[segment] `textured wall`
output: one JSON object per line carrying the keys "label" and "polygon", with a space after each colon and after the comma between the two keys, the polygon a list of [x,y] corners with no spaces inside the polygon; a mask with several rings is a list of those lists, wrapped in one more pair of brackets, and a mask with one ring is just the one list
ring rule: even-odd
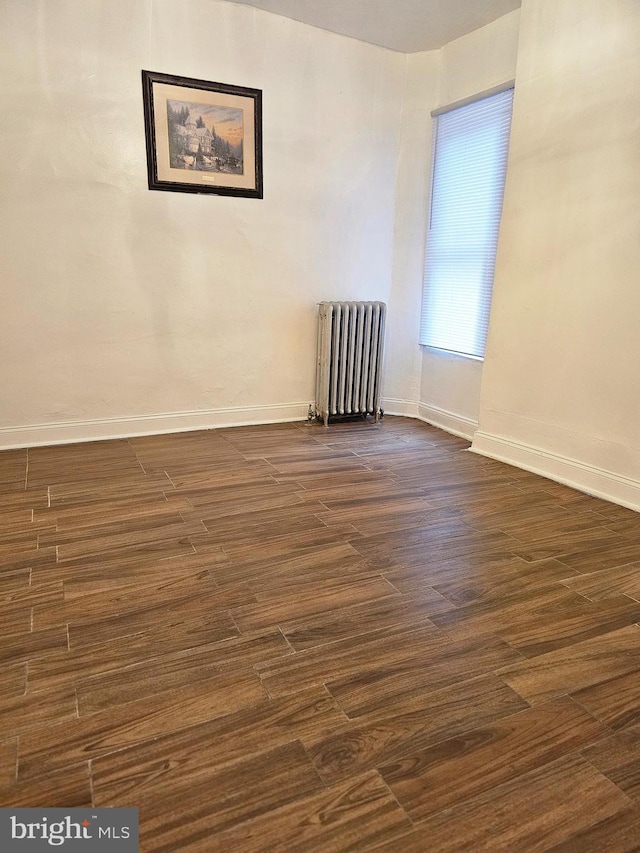
{"label": "textured wall", "polygon": [[[0,10],[3,124],[0,130],[0,157],[3,308],[0,317],[1,427],[12,428],[77,420],[96,422],[82,434],[101,434],[100,421],[123,417],[122,432],[130,431],[136,418],[168,413],[211,411],[236,407],[259,419],[262,409],[303,416],[314,392],[316,303],[323,299],[388,299],[391,278],[395,179],[405,61],[402,55],[317,30],[265,12],[216,0],[6,0]],[[265,200],[155,192],[147,190],[140,73],[144,69],[263,89]]]}
{"label": "textured wall", "polygon": [[564,464],[567,479],[573,466],[576,482],[586,483],[600,472],[602,482],[594,489],[607,493],[607,471],[619,478],[610,484],[614,494],[635,505],[640,499],[640,404],[639,382],[640,342],[640,118],[640,4],[631,0],[524,0],[523,5],[511,145],[489,341],[482,388],[479,448],[501,441],[503,451],[522,462],[530,449],[538,453],[538,469],[557,474]]}

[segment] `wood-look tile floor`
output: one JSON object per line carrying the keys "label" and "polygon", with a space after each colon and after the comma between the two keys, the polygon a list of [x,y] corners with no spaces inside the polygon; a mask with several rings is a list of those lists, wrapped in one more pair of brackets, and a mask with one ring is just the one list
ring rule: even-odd
{"label": "wood-look tile floor", "polygon": [[229,429],[0,453],[0,806],[136,806],[140,810],[141,850],[246,853],[328,851],[608,851],[640,851],[640,515],[467,451],[468,443],[413,420],[387,417],[380,425],[361,422],[329,426],[295,424]]}

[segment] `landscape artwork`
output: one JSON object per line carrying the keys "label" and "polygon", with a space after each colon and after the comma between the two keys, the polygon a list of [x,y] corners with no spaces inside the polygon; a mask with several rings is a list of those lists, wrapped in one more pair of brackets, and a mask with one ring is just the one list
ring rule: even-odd
{"label": "landscape artwork", "polygon": [[243,174],[243,142],[244,132],[243,111],[237,108],[173,100],[168,99],[167,104],[167,113],[169,140],[169,159],[172,168],[193,169],[200,171],[212,171],[233,174]]}
{"label": "landscape artwork", "polygon": [[175,192],[202,193],[262,199],[263,195],[262,150],[262,90],[153,72],[143,71],[142,76],[148,183],[149,189]]}

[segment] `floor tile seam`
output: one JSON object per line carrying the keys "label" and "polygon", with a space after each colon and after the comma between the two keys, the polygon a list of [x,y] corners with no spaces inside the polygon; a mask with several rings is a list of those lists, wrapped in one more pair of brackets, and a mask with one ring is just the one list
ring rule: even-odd
{"label": "floor tile seam", "polygon": [[[294,654],[296,650],[292,645],[285,633],[281,625],[279,623],[276,627],[278,632],[282,637],[287,646],[291,650],[291,654]],[[260,663],[259,661],[255,663]]]}
{"label": "floor tile seam", "polygon": [[72,682],[73,686],[74,699],[75,705],[76,719],[80,720],[81,718],[79,700],[78,681],[74,678]]}
{"label": "floor tile seam", "polygon": [[[228,676],[228,670],[235,667],[235,663],[227,665],[214,665],[212,672],[190,681],[188,687],[196,686],[200,689],[206,689],[207,681],[212,689],[220,686],[215,683],[218,678]],[[115,711],[141,701],[141,697],[134,697],[90,710],[84,713],[79,712],[78,719],[86,721],[97,715]],[[147,701],[160,700],[173,694],[177,696],[178,692],[184,691],[186,685],[180,685],[165,688],[150,693],[143,697]],[[247,676],[255,674],[247,663],[241,675]],[[260,680],[260,686],[265,690],[264,686]]]}
{"label": "floor tile seam", "polygon": [[[589,553],[593,550],[592,545],[596,542],[596,552],[608,551],[624,545],[631,545],[636,544],[631,540],[625,540],[618,534],[612,533],[603,527],[595,527],[580,531],[558,533],[554,532],[550,536],[542,535],[533,539],[522,540],[514,534],[507,534],[518,540],[522,548],[528,548],[533,549],[539,547],[558,548],[561,555],[566,556],[583,552]],[[570,545],[572,550],[563,550],[562,539],[572,539],[586,533],[591,534],[594,530],[598,533],[592,539],[590,535],[580,540],[578,546]],[[602,543],[602,539],[598,538],[603,531],[611,535],[619,536],[620,541]]]}
{"label": "floor tile seam", "polygon": [[[44,509],[40,512],[56,518],[58,529],[61,525],[67,526],[71,529],[83,529],[87,527],[100,526],[100,522],[95,522],[94,518],[110,516],[108,523],[123,523],[130,519],[140,520],[151,519],[158,514],[161,518],[171,511],[177,514],[182,510],[173,509],[173,504],[188,500],[185,496],[162,492],[158,495],[151,495],[129,499],[124,498],[120,501],[91,501],[84,511],[74,507],[68,507],[64,511],[56,510],[51,511]],[[87,523],[87,516],[91,520]],[[126,506],[121,505],[126,502]]]}
{"label": "floor tile seam", "polygon": [[24,491],[28,490],[29,470],[29,448],[26,448],[26,461],[25,465],[24,484]]}
{"label": "floor tile seam", "polygon": [[[222,512],[217,515],[210,515],[210,511],[200,512],[198,507],[194,510],[194,514],[205,527],[205,531],[212,534],[216,533],[215,525],[221,522],[225,523],[242,516],[252,516],[263,511],[267,511],[280,510],[284,516],[287,509],[295,508],[302,508],[306,502],[301,499],[290,503],[285,503],[271,507],[263,507],[251,508],[243,507],[236,510],[232,509]],[[254,527],[265,523],[264,520],[259,520],[250,525]]]}
{"label": "floor tile seam", "polygon": [[[35,735],[61,723],[84,719],[78,713],[77,697],[74,690],[73,711],[68,708],[63,714],[58,713],[56,717],[43,721],[37,719],[29,723],[29,716],[23,707],[21,718],[23,722],[11,729],[5,728],[0,737],[0,741],[20,736]],[[5,708],[0,711],[0,718],[3,718],[3,725],[6,726],[7,722],[6,717],[15,716],[15,710]],[[19,700],[28,700],[41,694],[37,693],[25,693],[20,696],[12,697],[17,705]],[[56,691],[67,688],[66,692],[70,693],[71,689],[70,685],[65,685],[61,688],[57,688]]]}
{"label": "floor tile seam", "polygon": [[611,591],[615,594],[609,595],[605,595],[594,598],[591,597],[585,593],[575,589],[571,586],[566,588],[568,588],[575,592],[582,597],[586,599],[589,603],[605,605],[613,600],[620,598],[628,599],[630,604],[633,603],[640,603],[640,598],[635,597],[628,592],[614,590]]}
{"label": "floor tile seam", "polygon": [[[635,531],[629,531],[625,530],[621,531],[608,526],[607,524],[602,525],[605,529],[609,530],[612,534],[617,535],[622,540],[621,544],[638,544],[640,531],[640,521],[638,527],[639,529]],[[608,519],[609,524],[624,524],[627,522],[618,522],[612,519]]]}
{"label": "floor tile seam", "polygon": [[[392,629],[397,626],[400,627],[400,622],[386,625],[381,628],[373,628],[360,631],[356,629],[354,633],[348,635],[348,637],[342,637],[299,649],[295,648],[288,639],[285,633],[288,625],[294,622],[301,621],[306,617],[301,617],[300,619],[292,620],[288,622],[283,622],[277,626],[281,630],[295,654],[317,650],[336,643],[364,637],[368,634],[378,631]],[[431,627],[436,628],[429,616],[423,616],[413,624],[406,626],[406,631],[410,632],[431,626]],[[395,598],[401,596],[402,592],[397,595],[393,595],[385,596],[385,598]],[[362,604],[351,605],[350,607],[358,607],[362,605]],[[363,604],[371,603],[368,601]]]}
{"label": "floor tile seam", "polygon": [[418,829],[445,813],[449,811],[462,808],[476,800],[483,800],[488,801],[492,796],[495,801],[499,801],[502,789],[508,786],[513,786],[531,774],[542,773],[545,769],[574,758],[584,762],[597,773],[600,778],[614,785],[627,801],[623,809],[639,802],[631,798],[612,780],[596,767],[577,750],[573,750],[554,759],[535,766],[502,781],[488,789],[476,793],[448,805],[421,818],[414,818],[408,810],[407,811],[415,828]]}
{"label": "floor tile seam", "polygon": [[[458,610],[461,605],[459,605],[452,601],[446,593],[441,591],[434,585],[427,582],[426,587],[433,590],[450,604],[451,604],[452,610],[450,611],[443,611],[446,612],[452,612]],[[393,582],[387,578],[384,578],[390,583],[393,585]],[[412,593],[400,593],[407,595],[412,596]],[[395,571],[395,569],[390,569],[386,571]],[[383,569],[382,575],[385,576],[385,573]],[[421,589],[425,589],[422,586]],[[431,615],[437,615],[436,613]]]}
{"label": "floor tile seam", "polygon": [[[136,604],[133,609],[124,608],[115,612],[110,610],[104,613],[91,614],[89,619],[70,619],[63,615],[61,621],[52,623],[37,630],[43,630],[65,624],[74,630],[87,627],[91,625],[98,625],[118,619],[124,619],[137,615],[152,614],[157,611],[161,613],[165,612],[168,608],[184,606],[191,602],[198,602],[203,596],[203,590],[199,588],[175,598],[169,599],[165,598],[140,605]],[[95,594],[87,593],[83,596],[78,596],[74,599],[68,599],[62,603],[81,607],[83,599],[95,598]],[[35,605],[30,609],[43,608],[38,612],[56,611],[59,607],[60,602]],[[219,587],[212,580],[213,588],[204,592],[210,596],[219,591]],[[142,633],[143,629],[110,638],[114,640],[135,634]],[[222,608],[210,611],[221,614],[231,608]],[[126,592],[126,585],[113,591],[117,595],[119,590]],[[152,579],[147,586],[153,587],[154,583]],[[136,588],[143,584],[133,583]],[[108,598],[110,594],[106,593],[103,598]],[[161,627],[156,624],[151,627]]]}
{"label": "floor tile seam", "polygon": [[147,471],[146,471],[138,453],[133,446],[130,439],[127,439],[127,445],[129,449],[133,455],[143,474],[147,475]]}
{"label": "floor tile seam", "polygon": [[17,785],[18,781],[19,762],[20,742],[21,737],[18,734],[15,738],[16,742],[15,754],[14,765],[14,771],[13,786]]}
{"label": "floor tile seam", "polygon": [[585,576],[577,574],[572,577],[563,578],[559,580],[559,583],[571,592],[573,592],[581,598],[584,598],[587,602],[595,603],[597,600],[592,599],[585,593],[576,588],[570,581],[584,578]]}
{"label": "floor tile seam", "polygon": [[[392,587],[392,591],[387,591],[382,595],[360,602],[338,606],[330,607],[329,610],[341,610],[349,607],[376,601],[381,598],[392,597],[400,593],[376,568],[369,568],[361,572],[315,577],[311,575],[307,578],[295,574],[290,578],[273,577],[271,580],[275,582],[270,588],[259,588],[252,594],[264,596],[257,600],[256,604],[278,604],[283,595],[298,593],[297,599],[300,593],[316,589],[320,592],[324,591],[327,586],[337,589],[344,589],[378,579]],[[250,587],[252,582],[262,580],[259,574],[244,582]],[[327,611],[322,610],[307,614],[309,618]],[[235,610],[245,605],[234,605]],[[273,598],[265,597],[273,594]],[[356,565],[361,565],[359,560]]]}
{"label": "floor tile seam", "polygon": [[[450,589],[451,583],[441,584],[438,580],[436,585],[432,583],[431,588],[452,604],[452,609],[457,610],[463,607],[485,603],[498,602],[504,597],[504,593],[498,592],[493,594],[490,587],[489,592],[464,601],[456,602],[451,598],[452,590]],[[524,588],[521,593],[517,591],[513,594],[520,595],[525,595],[531,593],[550,591],[561,581],[551,579],[536,585]],[[517,578],[506,579],[504,584],[514,583],[519,579]],[[470,585],[474,582],[474,578],[470,578]],[[449,595],[444,591],[442,591],[449,588]]]}
{"label": "floor tile seam", "polygon": [[[108,538],[112,536],[121,536],[134,535],[146,530],[150,532],[161,531],[164,526],[194,523],[193,520],[186,522],[181,513],[177,513],[166,518],[163,523],[155,524],[144,527],[134,525],[119,531],[104,528],[112,528],[120,522],[106,522],[102,525],[93,525],[89,527],[79,527],[74,530],[57,531],[53,534],[54,538],[66,540],[56,542],[56,546],[73,545],[83,543],[90,543],[94,540]],[[51,547],[55,542],[45,542],[41,547]],[[158,541],[154,540],[140,540],[141,542],[148,541]],[[39,540],[42,535],[38,534]]]}
{"label": "floor tile seam", "polygon": [[303,750],[309,764],[313,769],[315,775],[321,784],[323,790],[330,790],[330,786],[322,776],[319,771],[309,749],[302,738],[297,738],[295,742],[299,743]]}
{"label": "floor tile seam", "polygon": [[[219,832],[224,833],[228,831],[233,832],[241,830],[256,821],[267,819],[271,816],[276,816],[284,811],[298,804],[302,804],[332,790],[320,777],[321,788],[314,791],[308,791],[298,798],[293,796],[275,807],[260,811],[258,814],[244,818],[228,826],[223,827]],[[220,765],[216,765],[216,769],[228,769],[236,762],[225,762]],[[284,847],[280,846],[268,849],[274,853],[284,851]],[[381,785],[388,789],[388,794],[397,803],[396,799],[383,781],[379,778]],[[409,819],[399,803],[398,806],[404,815]],[[292,741],[279,746],[289,745],[296,742]],[[268,753],[252,753],[256,756]],[[371,848],[367,848],[361,848],[363,852]],[[302,748],[306,750],[303,743]]]}
{"label": "floor tile seam", "polygon": [[89,759],[87,762],[88,776],[92,807],[96,808],[96,800],[94,787],[93,768],[93,760]]}
{"label": "floor tile seam", "polygon": [[[107,757],[118,755],[132,749],[149,746],[163,736],[183,733],[188,730],[215,720],[219,720],[236,713],[239,708],[226,714],[216,715],[200,720],[196,723],[189,723],[185,725],[178,724],[175,728],[148,736],[123,746],[115,746],[106,752],[102,752],[98,755],[88,758],[77,760],[73,760],[68,764],[56,767],[43,773],[30,774],[26,777],[20,777],[20,761],[18,756],[18,782],[22,781],[31,783],[62,771],[69,768],[92,761],[97,761]],[[91,714],[79,718],[78,723],[89,721],[95,714]],[[260,702],[253,702],[247,705],[243,705],[242,708],[249,709],[256,707]],[[241,762],[246,759],[244,755],[228,763]],[[268,751],[280,747],[271,747]],[[96,714],[105,713],[101,711]],[[46,731],[42,729],[37,731]],[[255,754],[263,754],[259,752]]]}
{"label": "floor tile seam", "polygon": [[[499,723],[511,718],[537,709],[540,705],[532,705],[502,679],[495,676],[503,685],[512,690],[525,706],[516,711],[508,711],[502,716],[497,717],[489,722],[462,728],[454,734],[436,734],[435,738],[426,746],[417,751],[421,753],[450,741],[465,737],[477,731]],[[420,713],[420,709],[408,711],[401,706],[394,711],[393,707],[383,710],[378,709],[372,712],[358,716],[350,716],[349,712],[343,709],[339,699],[332,694],[329,686],[325,685],[326,689],[339,706],[347,718],[346,722],[350,723],[355,727],[383,725],[390,720]],[[394,758],[377,764],[372,768],[380,772],[389,763],[408,758],[413,754],[411,745],[409,743],[395,748]],[[435,694],[480,677],[494,675],[491,672],[463,679],[450,685],[429,690],[426,695]]]}
{"label": "floor tile seam", "polygon": [[[214,763],[201,768],[200,772],[205,774],[208,770],[216,773],[222,771],[228,771],[233,769],[235,765],[240,765],[244,763],[267,755],[273,751],[297,744],[298,742],[303,750],[304,746],[297,737],[292,739],[276,743],[260,748],[248,753],[243,752],[241,755],[224,759],[220,762]],[[145,741],[129,745],[125,750],[138,748],[140,746],[144,746],[150,741]],[[115,753],[110,753],[107,755],[102,755],[90,760],[91,764],[104,758],[109,757]],[[185,731],[187,729],[181,729],[176,732]],[[233,824],[234,828],[241,824]],[[174,734],[173,730],[170,734]]]}
{"label": "floor tile seam", "polygon": [[[224,640],[217,640],[213,643],[203,642],[187,648],[178,648],[159,653],[152,653],[150,656],[135,660],[126,664],[103,670],[78,677],[74,676],[69,678],[70,682],[74,678],[79,681],[96,676],[105,675],[109,675],[139,666],[145,666],[159,661],[164,657],[172,655],[180,656],[184,654],[185,658],[190,652],[196,651],[203,646],[214,645]],[[68,648],[67,653],[71,655],[75,653],[90,652],[92,647],[90,644],[80,651]],[[144,635],[146,631],[142,630],[134,634],[128,634],[125,639],[132,637],[138,637]],[[102,640],[94,645],[110,644],[111,640]],[[38,693],[43,691],[37,689],[24,691],[26,693]],[[36,659],[46,661],[47,657],[39,657]],[[228,639],[237,639],[240,635],[239,631],[237,637],[231,637]],[[60,650],[52,652],[51,656],[57,654]],[[24,662],[28,665],[31,661]],[[43,690],[49,689],[46,686]]]}
{"label": "floor tile seam", "polygon": [[[160,734],[150,735],[127,745],[113,750],[90,759],[92,761],[96,761],[108,756],[123,752],[153,745],[157,740],[176,735],[186,734],[191,730],[196,730],[211,723],[223,722],[241,712],[258,708],[263,705],[267,705],[279,698],[270,696],[265,688],[266,695],[258,700],[253,700],[248,704],[240,706],[227,712],[183,725],[179,725]],[[249,754],[249,757],[256,755],[261,755],[274,749],[302,739],[293,737],[266,749],[260,748]],[[241,756],[227,759],[214,767],[220,767],[244,761],[248,754],[242,752]],[[89,714],[79,719],[87,721],[95,714]]]}
{"label": "floor tile seam", "polygon": [[[617,565],[609,566],[603,566],[597,569],[593,569],[587,572],[582,572],[578,569],[574,569],[577,573],[575,579],[587,580],[591,578],[596,579],[601,578],[604,574],[619,571],[617,570],[630,569],[640,567],[640,560],[631,560]],[[567,565],[559,559],[563,566]],[[640,544],[638,550],[640,555]]]}
{"label": "floor tile seam", "polygon": [[[533,699],[528,699],[504,677],[512,673],[504,672],[514,666],[518,666],[523,662],[517,662],[514,664],[508,664],[496,669],[495,674],[499,677],[507,681],[508,686],[515,691],[531,704],[537,705],[541,703],[537,696]],[[596,686],[611,679],[610,677],[604,676],[601,681],[590,682],[580,687],[567,691],[552,692],[552,695],[542,699],[543,702],[561,695],[570,695],[581,690]],[[577,642],[573,644],[575,646],[590,642],[633,627],[640,629],[640,623],[633,623],[616,629]],[[536,656],[525,659],[526,663],[533,664],[539,663],[539,659],[557,652],[562,652],[564,655],[570,651],[571,646],[564,646],[547,652],[543,652]],[[631,671],[623,671],[612,678],[623,676]]]}
{"label": "floor tile seam", "polygon": [[[624,630],[627,628],[636,627],[640,628],[640,619],[639,622],[633,622],[617,627],[603,626],[603,630],[585,638],[575,640],[563,645],[558,645],[550,649],[540,651],[533,654],[527,654],[522,650],[517,648],[500,634],[495,634],[505,643],[518,652],[521,656],[522,660],[500,667],[500,669],[511,666],[526,663],[533,665],[546,655],[553,654],[560,652],[566,655],[570,654],[573,647],[588,642],[600,639],[618,631]],[[509,627],[502,629],[505,631],[509,631]],[[542,642],[544,643],[553,642],[553,640]],[[528,646],[523,647],[526,650]]]}
{"label": "floor tile seam", "polygon": [[[513,622],[514,614],[503,613],[504,608],[517,607],[520,603],[524,607],[527,603],[528,596],[522,596],[518,593],[514,593],[513,596],[506,596],[502,599],[477,599],[479,605],[496,605],[487,613],[476,613],[472,612],[468,614],[462,612],[464,607],[471,607],[475,605],[475,601],[467,605],[454,605],[452,610],[433,614],[434,625],[442,630],[453,631],[460,629],[479,633],[482,637],[489,633],[493,633],[505,642],[499,632],[511,630],[514,626]],[[474,621],[478,619],[487,619],[502,615],[508,618],[509,624],[505,626],[501,625],[485,628],[483,624],[473,625]],[[529,617],[531,624],[535,624],[536,617],[534,612]],[[451,617],[460,616],[453,624],[448,624]],[[515,597],[520,597],[520,601],[512,601]],[[515,627],[520,626],[517,621]],[[528,612],[523,615],[528,617]],[[518,612],[514,616],[518,618]],[[529,659],[525,654],[524,658]]]}
{"label": "floor tile seam", "polygon": [[[499,671],[505,667],[498,667],[493,669],[482,666],[478,669],[466,670],[461,673],[453,681],[434,682],[436,683],[423,688],[424,695],[428,695],[452,688],[465,683],[479,678],[492,676],[504,684],[516,694],[528,707],[521,710],[534,707],[534,703],[531,702],[503,678]],[[364,718],[371,718],[375,720],[388,713],[385,709],[378,706],[372,710],[361,713],[344,710],[350,720],[355,722]],[[332,685],[339,684],[345,676],[338,676],[322,682],[337,703],[341,701],[332,691]],[[398,658],[390,663],[395,666],[400,665],[412,659],[410,658]],[[546,702],[558,697],[554,696],[542,701]],[[348,680],[352,675],[357,676],[357,672],[347,675]],[[398,715],[402,716],[404,712],[400,710]],[[536,706],[543,703],[539,701]],[[391,674],[388,678],[394,678]],[[394,710],[392,705],[390,711]],[[511,666],[516,664],[507,664]],[[387,676],[382,679],[386,680]]]}
{"label": "floor tile seam", "polygon": [[[189,536],[198,535],[203,535],[202,531],[184,536],[176,535],[165,540],[159,539],[141,541],[119,545],[108,549],[101,549],[74,554],[60,559],[59,554],[56,562],[60,569],[67,570],[76,570],[84,564],[88,564],[94,569],[105,566],[123,559],[131,559],[126,555],[129,548],[133,549],[134,556],[139,550],[144,554],[151,546],[172,545],[180,545],[181,541]],[[182,547],[189,547],[193,549],[194,553],[198,553],[191,542],[185,542]],[[158,561],[169,558],[157,557]],[[172,556],[186,556],[186,553]],[[58,554],[58,545],[55,550]]]}
{"label": "floor tile seam", "polygon": [[[377,765],[376,769],[383,775],[385,768],[399,760],[410,758],[452,741],[468,737],[487,728],[491,728],[518,717],[538,711],[545,705],[553,703],[562,698],[573,700],[569,694],[563,694],[534,705],[527,703],[528,707],[497,717],[489,722],[463,730],[453,735],[436,740],[416,752],[411,753],[409,745],[402,749],[390,762]],[[522,776],[560,760],[576,755],[582,757],[582,751],[594,744],[590,743],[582,747],[576,746],[550,760],[521,770],[497,784],[501,785],[516,780]],[[594,722],[601,723],[595,716],[585,709],[579,706]],[[608,732],[607,736],[614,733],[606,724],[601,724]],[[487,792],[479,792],[470,796],[472,798]],[[452,807],[447,805],[443,810]],[[452,805],[457,806],[458,802]]]}
{"label": "floor tile seam", "polygon": [[[138,529],[127,531],[106,533],[106,535],[92,535],[85,539],[75,539],[69,542],[64,542],[56,546],[56,548],[77,543],[80,544],[84,542],[88,543],[97,540],[140,535],[144,538],[138,539],[118,545],[111,549],[101,549],[101,552],[106,552],[124,547],[148,544],[155,542],[162,542],[162,536],[156,536],[150,539],[146,538],[149,535],[162,532],[163,528],[169,526],[194,525],[192,526],[203,525],[204,532],[208,532],[204,526],[203,521],[194,522],[169,521],[165,524],[154,525],[148,528]],[[188,536],[200,534],[203,530],[199,529],[184,534]],[[179,538],[179,536],[169,536],[168,540]],[[175,532],[179,534],[180,530]]]}
{"label": "floor tile seam", "polygon": [[[428,627],[433,627],[437,629],[439,633],[438,639],[443,640],[447,639],[445,635],[432,623],[430,619],[425,619],[430,625],[425,625],[421,624],[405,628],[398,631],[394,631],[395,626],[385,626],[381,628],[373,628],[355,635],[330,641],[326,643],[306,649],[295,650],[293,655],[280,656],[263,663],[265,667],[281,660],[286,661],[291,661],[295,656],[304,657],[305,655],[310,657],[312,653],[316,654],[317,650],[326,648],[340,644],[346,643],[353,639],[361,638],[365,638],[369,635],[380,634],[379,640],[384,640],[386,635],[392,638],[410,634],[423,630]],[[413,652],[409,650],[402,651],[402,656],[397,658],[392,662],[403,662],[405,653],[410,658]]]}
{"label": "floor tile seam", "polygon": [[[71,679],[76,687],[76,691],[86,689],[86,682],[120,674],[126,675],[128,670],[133,670],[162,662],[162,658],[168,655],[161,656],[146,658],[124,666],[102,671]],[[136,698],[121,702],[115,703],[110,706],[84,714],[77,713],[79,718],[86,718],[96,713],[100,713],[114,707],[120,707],[140,700]],[[180,687],[170,687],[153,692],[146,697],[151,699],[183,688]],[[219,662],[214,665],[216,671],[209,674],[211,678],[223,674],[224,662]],[[194,684],[207,679],[198,679],[189,683]],[[168,656],[179,653],[169,652]]]}
{"label": "floor tile seam", "polygon": [[578,754],[582,760],[588,763],[590,767],[602,777],[614,785],[615,785],[618,790],[627,800],[625,807],[632,805],[638,805],[639,801],[638,799],[631,796],[606,772],[597,767],[588,756],[585,756],[581,750]]}
{"label": "floor tile seam", "polygon": [[[575,697],[575,693],[579,692],[584,688],[580,688],[571,692],[563,693],[562,696],[568,698],[574,704],[600,724],[606,729],[606,734],[600,738],[588,747],[616,734],[621,731],[624,731],[624,727],[620,729],[615,729],[595,711],[590,709],[582,703]],[[589,687],[593,687],[605,682],[599,682],[595,685],[589,685]],[[553,700],[544,700],[548,702]],[[581,749],[586,749],[586,746]]]}
{"label": "floor tile seam", "polygon": [[388,794],[399,809],[401,814],[408,820],[410,825],[405,829],[409,830],[413,829],[416,825],[415,821],[399,800],[395,793],[391,788],[378,770],[377,768],[372,768],[377,775],[379,782],[386,790]]}
{"label": "floor tile seam", "polygon": [[[599,601],[606,601],[615,595],[605,595],[594,599],[589,597],[587,593],[575,588],[582,581],[592,576],[590,575],[582,575],[578,574],[571,577],[561,579],[561,583],[571,590],[595,603]],[[638,600],[628,592],[619,591],[615,589],[615,578],[606,584],[605,592],[612,591],[618,596],[623,596],[631,599],[635,601]],[[577,580],[578,584],[570,583]],[[609,571],[607,568],[601,571]],[[592,580],[597,581],[596,576]],[[591,573],[594,575],[600,574],[598,573]],[[594,594],[598,594],[598,589]]]}

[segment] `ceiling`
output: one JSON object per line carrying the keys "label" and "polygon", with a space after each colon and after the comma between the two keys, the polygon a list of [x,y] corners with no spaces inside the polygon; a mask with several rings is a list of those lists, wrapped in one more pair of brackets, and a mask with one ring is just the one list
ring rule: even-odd
{"label": "ceiling", "polygon": [[522,0],[229,0],[240,4],[252,6],[326,30],[405,53],[436,49],[457,38],[479,28],[503,15],[520,7]]}

